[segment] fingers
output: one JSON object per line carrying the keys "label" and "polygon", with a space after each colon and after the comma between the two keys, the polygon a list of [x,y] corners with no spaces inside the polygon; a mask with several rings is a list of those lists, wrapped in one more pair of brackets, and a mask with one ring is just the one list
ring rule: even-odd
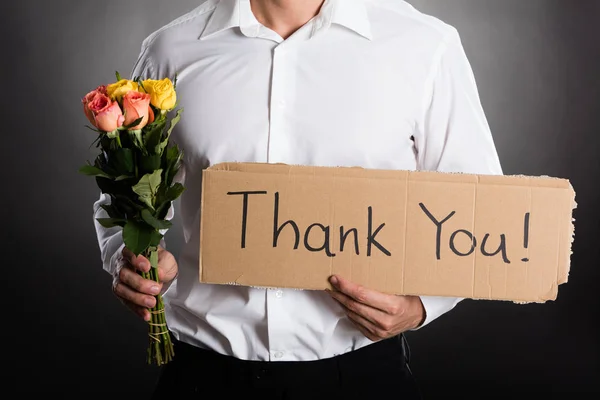
{"label": "fingers", "polygon": [[159,294],[163,283],[158,283],[152,280],[144,279],[141,275],[136,272],[130,267],[124,267],[119,271],[118,278],[119,282],[124,285],[128,287],[134,291],[149,295],[155,295]]}
{"label": "fingers", "polygon": [[375,342],[383,339],[387,337],[385,333],[384,333],[376,326],[356,313],[349,311],[347,314],[350,320],[362,334],[370,340]]}
{"label": "fingers", "polygon": [[[158,249],[158,268],[157,270],[159,282],[165,282],[173,280],[177,274],[178,270],[178,266],[174,255],[163,248],[159,246]],[[150,271],[151,265],[148,259],[141,255],[137,256],[130,250],[126,247],[124,247],[122,252],[123,258],[137,270],[146,273]]]}
{"label": "fingers", "polygon": [[125,261],[126,261],[136,269],[140,271],[145,273],[150,271],[151,266],[149,260],[144,257],[145,256],[140,255],[136,256],[131,250],[124,246],[122,253]]}
{"label": "fingers", "polygon": [[412,296],[395,296],[370,290],[337,276],[333,276],[330,280],[335,290],[327,290],[330,294],[343,308],[351,322],[368,338],[373,341],[379,340],[391,337],[419,325],[423,318],[424,312],[420,298]]}
{"label": "fingers", "polygon": [[150,315],[149,308],[153,308],[156,304],[156,300],[155,295],[159,294],[162,288],[162,284],[148,279],[144,279],[137,271],[144,272],[148,272],[151,266],[147,259],[142,256],[136,257],[130,250],[125,247],[122,253],[123,257],[114,277],[113,286],[113,291],[117,298],[132,311],[146,321],[150,320]]}
{"label": "fingers", "polygon": [[175,258],[173,254],[159,247],[158,258],[158,277],[160,282],[167,282],[173,280],[177,274],[178,270],[178,265]]}
{"label": "fingers", "polygon": [[146,273],[150,271],[151,267],[149,260],[141,255],[137,256],[130,250],[124,246],[122,253],[122,257],[118,268],[114,275],[113,288],[114,294],[133,312],[148,322],[150,319],[150,311],[147,309],[155,307],[156,303],[156,295],[160,294],[163,287],[162,281],[169,281],[173,279],[177,273],[177,264],[173,255],[169,252],[159,247],[158,256],[158,283],[151,279],[145,279],[139,272]]}
{"label": "fingers", "polygon": [[383,318],[386,315],[381,311],[359,302],[347,295],[341,292],[337,291],[329,291],[330,295],[343,306],[347,313],[350,312],[362,316],[362,318],[369,321],[373,324],[377,324],[377,321]]}
{"label": "fingers", "polygon": [[151,308],[155,306],[156,300],[153,296],[138,292],[134,290],[122,282],[118,282],[114,285],[113,290],[116,296],[123,300],[131,303],[136,306],[147,308]]}
{"label": "fingers", "polygon": [[388,314],[393,315],[398,312],[398,304],[396,296],[390,295],[365,288],[341,277],[336,275],[333,275],[330,280],[335,289],[358,302],[379,310]]}

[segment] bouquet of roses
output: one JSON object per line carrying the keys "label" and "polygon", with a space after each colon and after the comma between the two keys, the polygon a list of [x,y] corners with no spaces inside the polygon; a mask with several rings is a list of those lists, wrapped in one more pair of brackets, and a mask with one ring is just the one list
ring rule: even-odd
{"label": "bouquet of roses", "polygon": [[[98,222],[106,228],[121,226],[124,244],[135,254],[145,256],[153,266],[148,273],[143,273],[144,278],[158,281],[158,247],[163,236],[160,232],[171,227],[171,222],[165,219],[172,202],[183,193],[185,187],[173,180],[180,167],[183,154],[176,145],[170,145],[169,140],[173,129],[180,119],[182,109],[178,109],[173,116],[170,112],[177,108],[176,77],[173,82],[168,78],[157,80],[123,79],[117,71],[115,83],[100,86],[83,97],[83,111],[93,127],[87,126],[97,133],[96,146],[100,150],[93,164],[88,163],[80,169],[81,173],[94,177],[101,191],[110,196],[111,203],[102,206],[109,218],[97,218]],[[173,358],[173,347],[167,327],[162,297],[158,294],[155,308],[150,309],[148,363],[165,364]]]}

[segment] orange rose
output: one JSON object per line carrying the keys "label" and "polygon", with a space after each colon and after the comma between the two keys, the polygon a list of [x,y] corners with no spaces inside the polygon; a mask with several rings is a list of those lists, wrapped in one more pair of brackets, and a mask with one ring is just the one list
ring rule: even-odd
{"label": "orange rose", "polygon": [[94,116],[92,112],[89,108],[88,105],[94,98],[97,94],[107,95],[107,89],[105,85],[103,85],[96,88],[95,90],[91,91],[83,97],[82,101],[84,112],[88,120],[95,126],[95,121]]}
{"label": "orange rose", "polygon": [[101,131],[108,132],[112,132],[124,124],[124,117],[118,103],[115,101],[111,101],[109,97],[101,93],[96,93],[92,100],[85,104],[86,115],[91,115],[91,121],[93,125]]}
{"label": "orange rose", "polygon": [[124,124],[128,125],[141,118],[140,123],[133,127],[128,128],[131,130],[137,130],[141,129],[148,124],[154,122],[154,114],[150,106],[151,95],[135,91],[132,90],[126,93],[123,97],[123,107],[125,114],[125,120]]}

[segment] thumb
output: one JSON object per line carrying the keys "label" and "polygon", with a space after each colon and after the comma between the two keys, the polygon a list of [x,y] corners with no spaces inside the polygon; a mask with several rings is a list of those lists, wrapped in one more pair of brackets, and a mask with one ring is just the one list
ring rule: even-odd
{"label": "thumb", "polygon": [[161,282],[168,282],[174,279],[178,272],[178,265],[176,260],[173,254],[163,248],[159,248],[158,255],[158,277]]}
{"label": "thumb", "polygon": [[142,272],[148,272],[151,267],[149,260],[141,254],[136,256],[130,249],[125,246],[122,251],[123,258],[130,264],[133,268]]}

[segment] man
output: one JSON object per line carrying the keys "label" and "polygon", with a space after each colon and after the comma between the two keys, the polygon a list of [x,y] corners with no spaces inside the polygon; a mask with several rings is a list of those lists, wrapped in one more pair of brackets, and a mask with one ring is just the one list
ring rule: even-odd
{"label": "man", "polygon": [[[481,106],[473,74],[455,29],[399,0],[206,0],[192,11],[146,38],[132,75],[158,79],[178,75],[178,97],[185,114],[172,138],[185,151],[184,168],[179,178],[187,188],[180,201],[185,243],[178,261],[165,248],[160,251],[160,286],[144,280],[135,271],[149,269],[147,259],[135,258],[122,244],[119,230],[96,226],[105,269],[115,276],[114,291],[133,311],[147,320],[156,292],[164,293],[168,324],[176,340],[175,361],[167,365],[157,388],[156,398],[188,398],[197,392],[200,398],[227,397],[233,393],[264,398],[370,398],[384,394],[393,398],[419,398],[410,370],[403,332],[420,329],[453,308],[460,299],[386,295],[356,285],[344,276],[332,277],[333,292],[264,289],[200,284],[198,275],[201,170],[217,162],[236,161],[498,174],[502,173],[490,130]],[[99,205],[110,201],[104,195],[95,203],[95,217],[105,216]]]}

